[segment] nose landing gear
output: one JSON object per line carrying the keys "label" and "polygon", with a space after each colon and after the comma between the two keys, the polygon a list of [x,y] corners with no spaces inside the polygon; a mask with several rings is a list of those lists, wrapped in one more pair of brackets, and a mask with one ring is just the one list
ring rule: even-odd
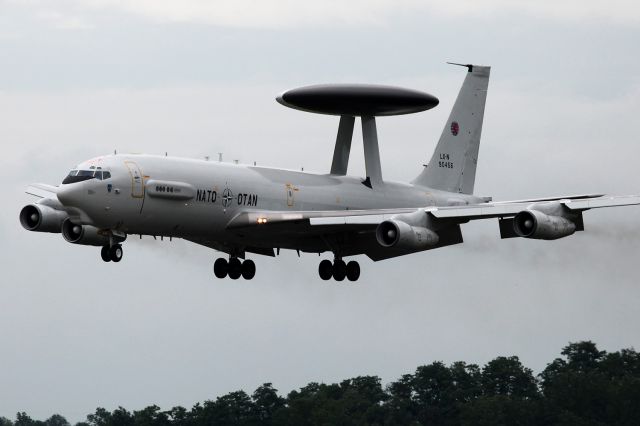
{"label": "nose landing gear", "polygon": [[329,260],[325,259],[320,262],[318,270],[320,278],[325,281],[332,278],[337,281],[342,281],[346,278],[350,281],[357,281],[360,275],[360,267],[358,262],[352,261],[345,263],[341,258],[337,258],[333,263]]}
{"label": "nose landing gear", "polygon": [[223,258],[218,258],[214,263],[214,275],[218,278],[222,279],[228,276],[235,281],[241,277],[246,280],[250,280],[255,276],[256,268],[255,263],[249,259],[242,261],[236,257],[231,257],[228,261]]}

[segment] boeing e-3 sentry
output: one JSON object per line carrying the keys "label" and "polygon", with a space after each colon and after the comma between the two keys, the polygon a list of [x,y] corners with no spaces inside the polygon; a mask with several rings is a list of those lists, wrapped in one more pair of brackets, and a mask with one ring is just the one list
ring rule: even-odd
{"label": "boeing e-3 sentry", "polygon": [[[37,202],[24,207],[19,214],[21,225],[29,231],[60,233],[70,243],[101,247],[101,257],[106,262],[119,262],[123,256],[122,243],[128,235],[177,237],[226,253],[214,262],[215,277],[253,279],[256,265],[248,256],[253,255],[275,256],[282,249],[333,255],[320,261],[318,271],[323,280],[357,280],[361,274],[358,261],[343,259],[364,254],[375,261],[462,243],[461,225],[471,220],[497,218],[501,237],[553,240],[584,230],[583,211],[595,208],[640,204],[640,196],[611,196],[593,194],[495,202],[488,198],[474,195],[474,184],[490,70],[488,66],[464,65],[468,72],[431,158],[410,184],[383,180],[378,147],[376,117],[420,112],[435,107],[439,99],[424,92],[388,86],[368,85],[328,85],[308,86],[284,92],[277,99],[282,105],[309,112],[338,115],[340,119],[330,172],[322,174],[201,160],[149,155],[106,155],[83,162],[69,172],[60,185],[32,184],[26,192],[41,198]],[[366,177],[346,176],[354,126],[357,116],[362,124]]]}

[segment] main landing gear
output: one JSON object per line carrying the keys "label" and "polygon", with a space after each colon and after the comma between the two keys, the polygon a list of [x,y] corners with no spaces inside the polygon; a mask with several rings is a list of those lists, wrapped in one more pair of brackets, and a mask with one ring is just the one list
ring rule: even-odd
{"label": "main landing gear", "polygon": [[237,280],[242,276],[245,280],[250,280],[255,276],[256,268],[255,263],[249,259],[242,261],[236,257],[231,257],[228,261],[224,258],[218,258],[215,262],[213,267],[215,276],[220,279],[224,278],[228,275],[230,279]]}
{"label": "main landing gear", "polygon": [[123,250],[121,244],[115,244],[111,246],[107,245],[102,247],[101,252],[101,256],[103,261],[108,262],[112,261],[114,262],[118,262],[122,259],[123,255]]}
{"label": "main landing gear", "polygon": [[320,278],[327,281],[333,277],[336,281],[342,281],[346,278],[350,281],[357,281],[360,275],[360,267],[358,262],[354,261],[350,261],[346,264],[341,258],[336,258],[333,263],[326,259],[320,262],[318,270]]}

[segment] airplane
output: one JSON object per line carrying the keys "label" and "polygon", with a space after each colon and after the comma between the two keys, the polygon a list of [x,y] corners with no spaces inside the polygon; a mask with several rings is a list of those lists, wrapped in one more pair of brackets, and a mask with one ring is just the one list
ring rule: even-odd
{"label": "airplane", "polygon": [[[82,162],[71,170],[60,185],[32,184],[25,192],[40,198],[37,202],[25,206],[18,215],[22,226],[29,231],[59,233],[70,243],[101,247],[101,257],[106,262],[120,262],[123,256],[122,244],[129,235],[145,235],[184,239],[226,253],[214,262],[213,271],[216,278],[253,279],[256,271],[255,263],[247,255],[277,256],[282,248],[316,254],[330,253],[334,259],[323,258],[317,267],[321,280],[356,281],[360,275],[359,262],[344,259],[363,254],[376,261],[462,243],[461,225],[472,220],[498,219],[500,237],[551,240],[566,237],[584,229],[583,212],[589,209],[640,204],[640,195],[616,196],[589,194],[495,202],[489,197],[474,196],[474,185],[490,71],[490,66],[456,64],[467,68],[466,76],[431,159],[410,183],[391,182],[382,178],[375,117],[414,113],[431,109],[440,103],[437,98],[425,92],[391,86],[352,84],[306,86],[286,91],[275,99],[284,106],[308,112],[340,116],[330,173],[322,174],[204,160],[152,155],[122,154],[105,155]],[[361,120],[366,177],[346,176],[356,116]]]}

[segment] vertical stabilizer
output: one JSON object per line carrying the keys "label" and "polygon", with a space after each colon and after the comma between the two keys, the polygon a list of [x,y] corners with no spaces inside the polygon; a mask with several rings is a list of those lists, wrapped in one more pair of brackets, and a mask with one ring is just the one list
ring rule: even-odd
{"label": "vertical stabilizer", "polygon": [[412,183],[418,185],[451,192],[469,194],[473,193],[485,105],[490,72],[490,67],[486,66],[466,65],[468,72],[459,93],[431,160],[423,171]]}

